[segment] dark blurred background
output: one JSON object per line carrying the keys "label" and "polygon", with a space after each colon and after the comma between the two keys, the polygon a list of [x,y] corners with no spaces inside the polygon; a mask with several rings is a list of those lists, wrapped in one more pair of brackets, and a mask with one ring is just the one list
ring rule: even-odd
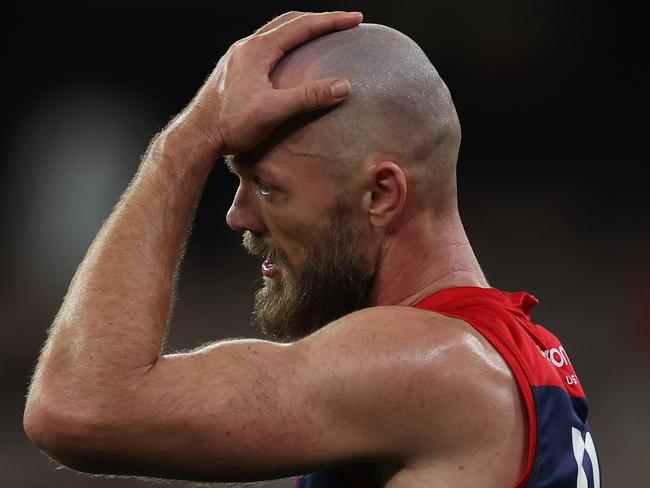
{"label": "dark blurred background", "polygon": [[[78,262],[133,174],[150,138],[189,101],[230,44],[286,10],[363,10],[366,21],[390,25],[409,35],[422,46],[451,89],[463,126],[459,181],[461,210],[470,239],[492,286],[511,291],[527,290],[542,300],[532,317],[561,337],[588,393],[606,487],[646,486],[650,452],[650,317],[649,273],[650,203],[642,164],[646,164],[648,117],[646,98],[647,30],[643,16],[621,3],[561,1],[503,1],[373,2],[136,1],[12,5],[3,7],[2,52],[2,116],[0,120],[0,274],[1,338],[0,485],[10,487],[135,487],[151,485],[143,480],[93,479],[58,467],[32,446],[22,431],[23,403],[32,368]],[[249,322],[252,294],[258,285],[259,263],[239,248],[240,236],[227,228],[224,217],[235,188],[235,180],[219,164],[208,182],[198,213],[180,282],[180,294],[169,340],[171,349],[190,348],[213,339],[257,335]],[[287,479],[269,486],[293,486]]]}

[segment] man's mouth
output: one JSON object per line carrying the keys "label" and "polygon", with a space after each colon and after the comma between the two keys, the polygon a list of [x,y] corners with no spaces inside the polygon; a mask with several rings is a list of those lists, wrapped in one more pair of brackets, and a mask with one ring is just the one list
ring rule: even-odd
{"label": "man's mouth", "polygon": [[280,270],[273,261],[267,258],[263,262],[261,266],[261,271],[263,276],[269,278],[276,277]]}

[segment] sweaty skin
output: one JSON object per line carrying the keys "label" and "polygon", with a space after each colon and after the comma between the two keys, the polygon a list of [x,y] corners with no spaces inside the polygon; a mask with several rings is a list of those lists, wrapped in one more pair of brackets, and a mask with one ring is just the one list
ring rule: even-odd
{"label": "sweaty skin", "polygon": [[[409,307],[430,293],[453,286],[488,286],[465,235],[456,206],[454,169],[460,134],[448,91],[417,46],[396,31],[378,26],[358,26],[361,15],[343,13],[305,14],[290,11],[229,48],[190,104],[154,139],[136,175],[79,266],[41,354],[31,383],[24,416],[24,428],[32,441],[54,459],[74,469],[92,473],[207,481],[248,481],[282,477],[338,465],[364,464],[381,487],[513,487],[525,469],[526,423],[516,384],[502,358],[465,322]],[[359,247],[374,273],[368,307],[346,315],[301,339],[286,344],[254,339],[221,341],[188,353],[161,355],[175,281],[188,230],[204,184],[216,159],[232,154],[231,165],[241,180],[226,220],[234,230],[247,231],[282,251],[291,266],[298,266],[317,241],[336,205],[343,204]],[[382,45],[368,61],[369,71],[347,69],[364,61],[356,47]],[[398,74],[381,73],[382,65],[399,72],[400,62],[412,67]],[[411,110],[417,122],[411,126],[403,114]],[[325,54],[338,46],[346,55]]]}

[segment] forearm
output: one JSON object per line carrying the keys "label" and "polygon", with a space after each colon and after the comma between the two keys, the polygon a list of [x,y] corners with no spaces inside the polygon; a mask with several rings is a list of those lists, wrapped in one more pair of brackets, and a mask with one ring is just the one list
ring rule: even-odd
{"label": "forearm", "polygon": [[191,222],[206,179],[220,151],[206,139],[187,140],[178,129],[172,132],[164,132],[153,141],[136,175],[112,213],[102,227],[75,274],[61,308],[49,332],[49,337],[40,357],[29,397],[45,392],[56,395],[53,389],[59,389],[66,397],[77,396],[80,402],[107,401],[117,389],[128,391],[128,385],[155,363],[159,355],[170,311],[175,277]]}
{"label": "forearm", "polygon": [[[96,456],[114,459],[118,464],[124,451],[136,449],[134,439],[140,439],[142,423],[159,434],[172,425],[182,436],[191,413],[184,419],[177,405],[188,405],[182,380],[184,367],[160,370],[165,361],[158,360],[170,310],[175,276],[194,211],[209,172],[221,153],[243,154],[262,143],[278,127],[298,114],[331,107],[344,101],[352,91],[349,82],[336,78],[306,81],[292,88],[275,89],[269,74],[284,53],[326,32],[354,27],[362,21],[361,15],[335,12],[319,14],[288,14],[273,20],[250,36],[232,45],[222,57],[189,106],[153,144],[134,179],[93,243],[74,277],[41,355],[30,387],[23,422],[30,439],[59,459],[83,464]],[[228,358],[213,363],[207,381],[221,374],[222,367],[228,364]],[[209,397],[221,405],[228,399]],[[160,452],[158,445],[146,453]],[[184,368],[193,367],[187,359]],[[171,397],[178,403],[166,403]]]}

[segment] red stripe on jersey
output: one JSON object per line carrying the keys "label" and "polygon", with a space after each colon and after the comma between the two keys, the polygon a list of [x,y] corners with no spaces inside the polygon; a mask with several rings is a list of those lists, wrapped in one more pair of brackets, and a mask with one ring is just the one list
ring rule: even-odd
{"label": "red stripe on jersey", "polygon": [[584,397],[585,395],[566,352],[557,338],[544,328],[530,321],[530,311],[539,303],[536,298],[526,292],[516,293],[502,292],[493,288],[465,287],[457,287],[439,291],[417,303],[414,307],[432,311],[467,322],[483,335],[504,359],[512,371],[524,400],[528,421],[528,449],[526,473],[517,484],[517,488],[524,488],[529,478],[534,464],[537,439],[536,408],[531,386],[555,386],[563,388],[573,397]]}

